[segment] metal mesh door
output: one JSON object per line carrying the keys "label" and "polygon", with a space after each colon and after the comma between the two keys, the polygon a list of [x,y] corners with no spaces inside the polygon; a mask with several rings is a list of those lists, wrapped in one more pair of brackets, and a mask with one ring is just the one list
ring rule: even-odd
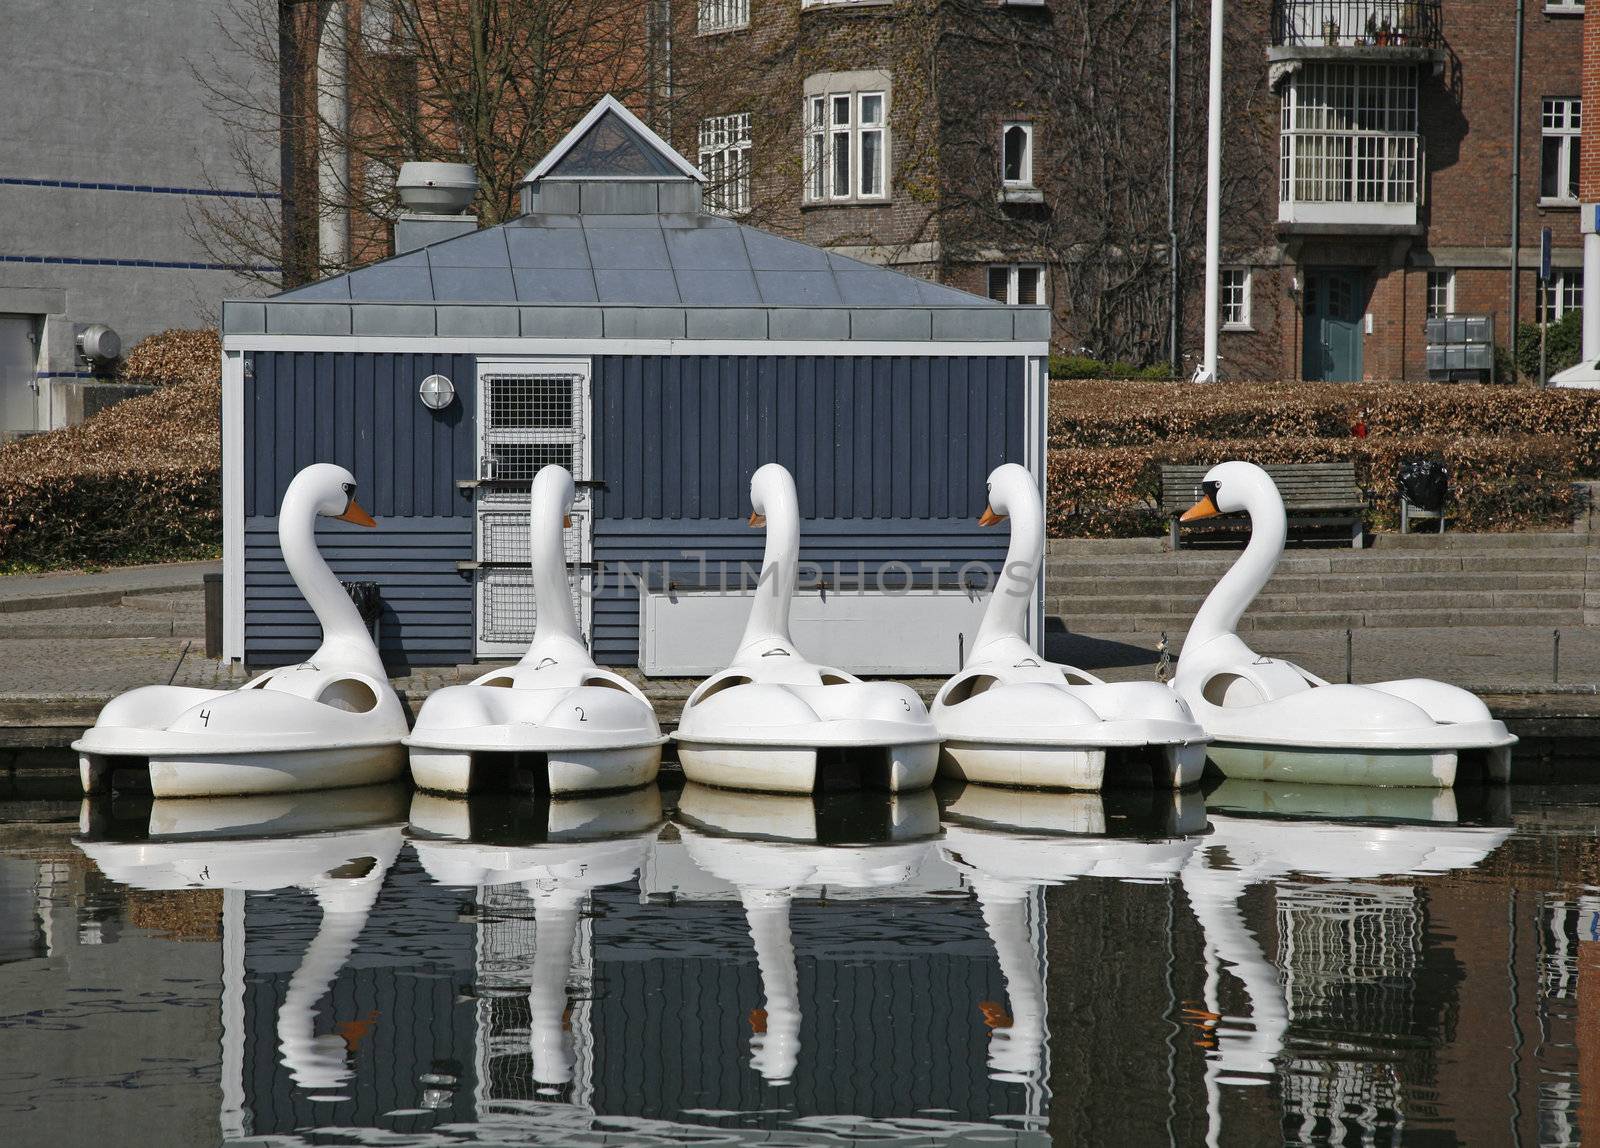
{"label": "metal mesh door", "polygon": [[[486,369],[480,377],[478,518],[477,653],[488,656],[521,655],[532,638],[537,620],[530,561],[529,514],[531,481],[543,466],[564,465],[579,481],[588,478],[588,364],[561,365],[562,369],[533,370]],[[588,490],[580,486],[565,537],[565,556],[576,617],[585,634],[589,627],[585,564],[590,560],[591,519]]]}

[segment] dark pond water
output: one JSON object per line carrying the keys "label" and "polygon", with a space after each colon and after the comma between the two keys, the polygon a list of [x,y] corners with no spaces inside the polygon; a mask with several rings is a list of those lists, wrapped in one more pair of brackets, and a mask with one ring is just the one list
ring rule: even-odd
{"label": "dark pond water", "polygon": [[677,785],[593,801],[445,800],[387,787],[287,798],[84,805],[0,804],[0,1143],[10,1144],[606,1144],[1419,1144],[1560,1145],[1600,1142],[1600,789],[1404,792],[1226,783],[1208,793],[1052,796],[960,787],[897,797],[843,791],[812,799],[746,796]]}

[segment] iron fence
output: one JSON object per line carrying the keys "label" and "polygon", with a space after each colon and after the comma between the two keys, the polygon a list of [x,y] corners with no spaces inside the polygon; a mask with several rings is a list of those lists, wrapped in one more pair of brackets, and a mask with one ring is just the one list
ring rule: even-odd
{"label": "iron fence", "polygon": [[1442,45],[1441,0],[1273,0],[1273,46],[1319,47],[1438,48]]}

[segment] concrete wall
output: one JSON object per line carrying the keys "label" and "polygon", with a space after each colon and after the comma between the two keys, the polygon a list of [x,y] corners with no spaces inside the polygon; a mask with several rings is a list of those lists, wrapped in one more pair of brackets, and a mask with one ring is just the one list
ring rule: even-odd
{"label": "concrete wall", "polygon": [[[276,210],[276,200],[196,195],[205,189],[257,192],[238,172],[225,126],[207,112],[203,86],[191,71],[231,75],[230,84],[261,89],[252,99],[275,107],[276,78],[253,79],[242,61],[231,55],[220,22],[231,10],[222,0],[128,0],[124,3],[62,5],[45,0],[10,0],[0,8],[0,43],[7,46],[0,81],[0,258],[0,294],[53,294],[60,309],[46,313],[38,370],[52,380],[80,370],[73,347],[76,323],[105,322],[121,334],[125,346],[164,327],[195,327],[213,321],[222,295],[251,293],[250,283],[188,236],[190,214],[198,203]],[[47,385],[41,399],[41,426],[65,421],[50,405]],[[276,148],[263,149],[264,170],[276,171]]]}

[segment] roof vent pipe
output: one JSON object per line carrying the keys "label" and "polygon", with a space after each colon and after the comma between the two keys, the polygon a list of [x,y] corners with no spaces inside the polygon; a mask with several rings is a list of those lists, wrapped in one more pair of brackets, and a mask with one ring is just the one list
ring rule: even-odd
{"label": "roof vent pipe", "polygon": [[396,179],[396,189],[402,211],[395,224],[395,252],[399,254],[477,230],[477,219],[467,213],[477,193],[478,181],[473,167],[469,164],[412,161],[402,164]]}

